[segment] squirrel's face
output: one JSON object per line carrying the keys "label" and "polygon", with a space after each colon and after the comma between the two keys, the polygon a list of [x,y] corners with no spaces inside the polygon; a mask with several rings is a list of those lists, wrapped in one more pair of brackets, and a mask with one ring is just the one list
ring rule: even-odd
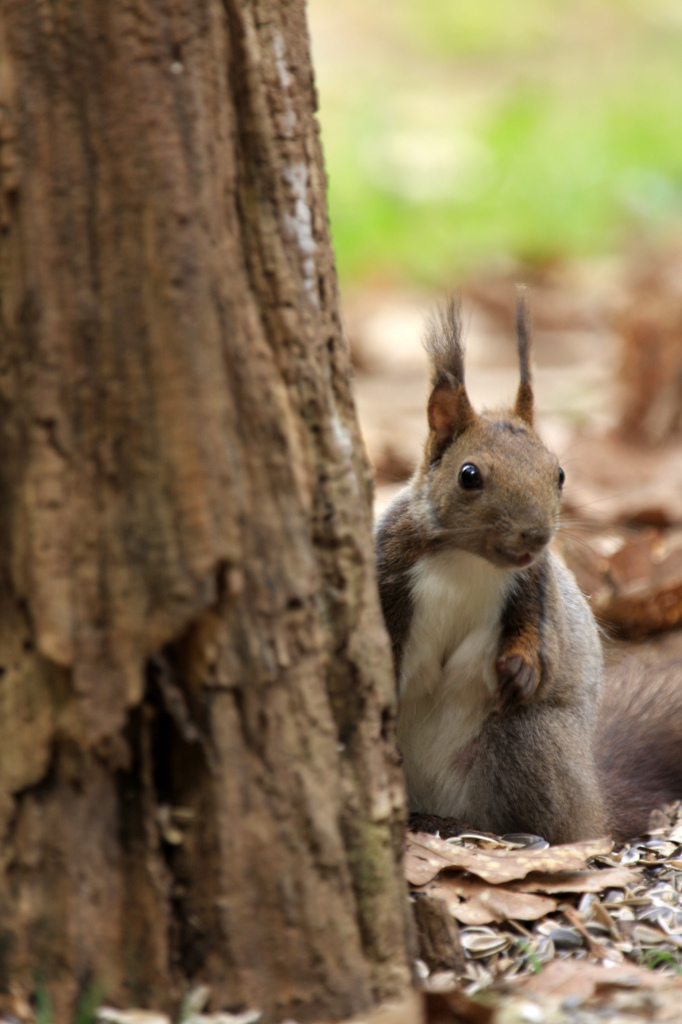
{"label": "squirrel's face", "polygon": [[556,531],[564,475],[555,456],[547,450],[531,427],[513,415],[486,414],[452,441],[438,460],[429,468],[425,481],[430,509],[437,522],[437,532],[440,539],[484,558],[501,568],[520,569],[527,567],[542,554]]}

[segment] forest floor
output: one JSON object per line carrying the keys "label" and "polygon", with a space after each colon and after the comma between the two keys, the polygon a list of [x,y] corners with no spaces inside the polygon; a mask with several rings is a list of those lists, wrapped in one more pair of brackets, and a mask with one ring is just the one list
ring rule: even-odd
{"label": "forest floor", "polygon": [[[680,409],[682,301],[677,283],[680,256],[670,252],[651,260],[596,261],[558,265],[534,276],[529,296],[534,328],[536,412],[538,432],[559,456],[566,473],[564,520],[554,545],[578,577],[604,627],[612,657],[626,649],[648,658],[680,659],[682,647],[682,461]],[[504,1024],[515,1022],[682,1021],[682,827],[678,808],[654,817],[648,833],[624,847],[592,849],[591,844],[532,851],[536,866],[515,871],[519,845],[473,834],[458,837],[415,835],[408,837],[407,873],[417,902],[428,898],[417,917],[422,952],[416,968],[428,997],[428,1021]],[[376,478],[375,511],[379,512],[413,472],[424,439],[427,368],[421,337],[425,318],[439,298],[430,294],[374,288],[344,292],[344,311],[356,372],[356,393],[361,426]],[[518,383],[513,317],[517,271],[473,278],[462,287],[462,315],[467,351],[467,387],[476,408],[509,404]],[[485,875],[491,854],[499,859],[500,877]]]}

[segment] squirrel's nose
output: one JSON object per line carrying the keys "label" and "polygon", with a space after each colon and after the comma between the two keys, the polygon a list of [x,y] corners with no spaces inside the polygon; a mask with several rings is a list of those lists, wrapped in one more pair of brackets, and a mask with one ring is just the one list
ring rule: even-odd
{"label": "squirrel's nose", "polygon": [[547,544],[551,538],[551,533],[549,529],[545,527],[534,527],[525,529],[520,532],[521,539],[524,545],[527,545],[529,549],[538,550]]}

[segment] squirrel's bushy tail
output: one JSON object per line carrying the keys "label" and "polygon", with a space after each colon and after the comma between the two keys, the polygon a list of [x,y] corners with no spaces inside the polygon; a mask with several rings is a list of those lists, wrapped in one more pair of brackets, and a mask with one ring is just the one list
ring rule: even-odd
{"label": "squirrel's bushy tail", "polygon": [[646,832],[651,810],[682,798],[682,634],[674,634],[662,641],[645,644],[614,660],[607,666],[597,740],[597,758],[613,839],[624,841]]}

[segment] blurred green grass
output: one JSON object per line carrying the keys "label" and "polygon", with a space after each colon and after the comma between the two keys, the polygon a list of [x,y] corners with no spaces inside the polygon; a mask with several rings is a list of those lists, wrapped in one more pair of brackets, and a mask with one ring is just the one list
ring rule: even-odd
{"label": "blurred green grass", "polygon": [[334,244],[341,281],[407,279],[434,285],[508,257],[532,264],[613,252],[643,236],[665,238],[679,232],[682,221],[682,4],[658,0],[526,0],[512,8],[502,0],[374,0],[371,6],[358,0],[310,0],[309,7]]}

